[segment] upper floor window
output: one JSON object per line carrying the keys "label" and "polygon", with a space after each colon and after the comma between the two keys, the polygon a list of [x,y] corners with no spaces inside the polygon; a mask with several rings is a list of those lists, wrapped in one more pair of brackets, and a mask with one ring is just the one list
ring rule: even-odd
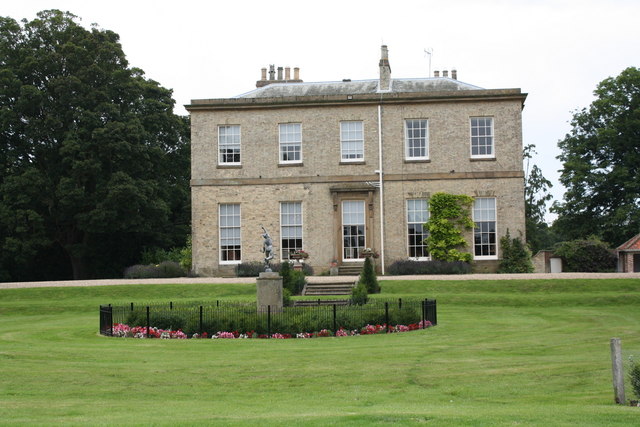
{"label": "upper floor window", "polygon": [[427,160],[429,155],[428,144],[428,120],[424,119],[412,119],[410,120],[405,120],[405,158],[408,160]]}
{"label": "upper floor window", "polygon": [[341,161],[346,162],[362,161],[364,158],[364,146],[363,125],[363,121],[345,121],[340,123],[341,132],[340,136],[341,142]]}
{"label": "upper floor window", "polygon": [[473,220],[475,225],[474,230],[474,252],[475,258],[490,258],[495,259],[497,256],[497,241],[496,218],[496,198],[475,198],[473,208]]}
{"label": "upper floor window", "polygon": [[220,254],[220,260],[222,264],[239,263],[241,260],[241,239],[240,204],[219,204],[219,232]]}
{"label": "upper floor window", "polygon": [[494,148],[493,118],[489,117],[471,117],[470,120],[471,142],[471,157],[486,158],[490,158],[495,157]]}
{"label": "upper floor window", "polygon": [[292,252],[303,249],[303,239],[302,208],[302,202],[281,202],[280,205],[281,243],[281,259],[285,260],[290,258]]}
{"label": "upper floor window", "polygon": [[298,163],[302,162],[301,140],[302,138],[301,127],[301,123],[288,123],[279,125],[279,136],[280,158],[280,163]]}
{"label": "upper floor window", "polygon": [[428,203],[426,199],[409,199],[407,202],[407,226],[408,248],[408,254],[410,258],[420,260],[427,259],[429,255],[425,241],[427,237],[428,232],[425,226],[429,218]]}
{"label": "upper floor window", "polygon": [[218,127],[218,145],[219,155],[218,164],[223,165],[241,165],[241,140],[240,125],[225,125]]}

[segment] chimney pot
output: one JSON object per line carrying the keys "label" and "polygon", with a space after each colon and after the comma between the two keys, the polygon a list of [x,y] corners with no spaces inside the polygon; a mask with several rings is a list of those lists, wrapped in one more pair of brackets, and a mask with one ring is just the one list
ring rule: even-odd
{"label": "chimney pot", "polygon": [[269,67],[269,80],[274,80],[275,78],[275,65],[271,64]]}
{"label": "chimney pot", "polygon": [[440,76],[440,72],[439,70],[435,70],[434,73],[434,77],[439,78]]}
{"label": "chimney pot", "polygon": [[277,78],[279,80],[283,80],[283,67],[278,67],[277,70],[278,71]]}
{"label": "chimney pot", "polygon": [[452,79],[457,80],[457,71],[456,69],[452,69],[451,71],[451,75]]}
{"label": "chimney pot", "polygon": [[381,58],[379,64],[380,75],[379,80],[379,90],[389,90],[391,82],[391,71],[390,64],[388,58],[388,50],[386,45],[381,45]]}
{"label": "chimney pot", "polygon": [[285,80],[290,80],[290,67],[285,67]]}
{"label": "chimney pot", "polygon": [[300,68],[298,67],[294,67],[294,80],[298,80],[300,79],[299,74]]}
{"label": "chimney pot", "polygon": [[261,71],[261,80],[266,80],[267,68],[262,68]]}
{"label": "chimney pot", "polygon": [[448,70],[443,70],[443,77],[448,78]]}

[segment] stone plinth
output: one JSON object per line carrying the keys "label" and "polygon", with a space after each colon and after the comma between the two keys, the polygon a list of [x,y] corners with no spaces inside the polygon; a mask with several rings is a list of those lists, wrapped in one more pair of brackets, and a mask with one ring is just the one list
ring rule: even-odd
{"label": "stone plinth", "polygon": [[282,311],[283,305],[283,281],[281,276],[276,272],[261,272],[256,282],[257,284],[257,310],[267,312],[267,306],[271,306],[271,312],[278,312]]}

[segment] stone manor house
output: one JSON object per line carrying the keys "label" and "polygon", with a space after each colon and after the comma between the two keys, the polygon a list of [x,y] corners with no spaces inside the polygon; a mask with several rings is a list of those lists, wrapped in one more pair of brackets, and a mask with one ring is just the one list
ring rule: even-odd
{"label": "stone manor house", "polygon": [[430,78],[392,79],[387,47],[382,45],[378,79],[354,81],[348,80],[307,83],[300,80],[299,69],[284,68],[264,70],[255,90],[232,98],[193,100],[186,108],[191,113],[192,139],[192,186],[193,265],[197,275],[232,275],[237,263],[262,260],[262,225],[272,235],[277,261],[288,259],[291,251],[303,249],[316,273],[327,270],[333,262],[343,267],[363,262],[363,249],[372,248],[381,255],[376,264],[381,271],[397,259],[428,260],[430,256],[423,242],[427,234],[423,226],[429,216],[429,197],[438,191],[473,196],[473,217],[476,227],[466,235],[476,272],[495,271],[501,255],[499,240],[509,229],[511,235],[525,237],[521,112],[527,95],[519,89],[485,89],[457,80],[457,70],[437,72]]}

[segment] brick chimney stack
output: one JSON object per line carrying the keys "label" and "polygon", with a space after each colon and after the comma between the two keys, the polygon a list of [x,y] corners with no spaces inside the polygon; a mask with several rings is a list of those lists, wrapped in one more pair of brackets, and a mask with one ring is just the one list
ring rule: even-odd
{"label": "brick chimney stack", "polygon": [[391,70],[389,61],[388,56],[388,50],[386,45],[381,45],[381,58],[379,64],[380,73],[379,84],[379,90],[384,91],[390,90],[391,76]]}
{"label": "brick chimney stack", "polygon": [[[273,83],[301,83],[302,81],[299,76],[300,71],[299,67],[294,67],[294,77],[295,78],[291,79],[291,67],[277,67],[277,79],[276,76],[276,65],[269,65],[269,76],[267,80],[267,68],[261,68],[261,79],[256,82],[256,87],[258,88],[266,86]],[[282,75],[284,70],[284,76]]]}

